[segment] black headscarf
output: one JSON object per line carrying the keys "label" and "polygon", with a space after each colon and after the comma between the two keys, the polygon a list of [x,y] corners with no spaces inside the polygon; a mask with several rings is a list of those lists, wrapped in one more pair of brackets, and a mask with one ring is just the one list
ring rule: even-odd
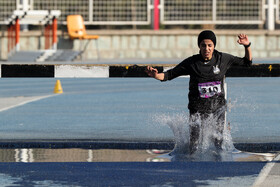
{"label": "black headscarf", "polygon": [[214,44],[215,47],[216,45],[216,37],[213,31],[209,30],[205,30],[201,32],[198,37],[198,46],[200,46],[200,43],[205,39],[210,39]]}

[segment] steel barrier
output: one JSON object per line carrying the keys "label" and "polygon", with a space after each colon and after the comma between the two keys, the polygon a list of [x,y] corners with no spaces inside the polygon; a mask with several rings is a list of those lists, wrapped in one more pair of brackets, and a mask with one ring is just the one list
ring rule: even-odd
{"label": "steel barrier", "polygon": [[265,3],[261,0],[258,1],[254,0],[211,0],[207,1],[203,0],[189,0],[185,1],[179,0],[161,0],[161,23],[166,24],[171,24],[175,25],[182,24],[250,24],[264,24],[264,10],[263,5]]}
{"label": "steel barrier", "polygon": [[152,7],[150,0],[58,0],[34,0],[33,9],[53,10],[51,9],[61,10],[62,14],[61,16],[60,23],[66,24],[66,19],[67,15],[74,14],[78,14],[82,15],[87,25],[128,25],[126,24],[135,25],[148,25],[151,21],[150,16],[151,18],[150,11]]}
{"label": "steel barrier", "polygon": [[[66,25],[66,16],[72,14],[79,14],[83,16],[86,25],[154,25],[154,22],[159,21],[158,25],[193,25],[197,24],[240,25],[263,25],[268,22],[268,19],[272,20],[274,24],[280,24],[280,0],[211,0],[207,1],[203,0],[58,0],[0,0],[0,24],[4,25],[6,24],[5,20],[12,14],[14,10],[18,10],[22,9],[29,10],[61,10],[61,15],[58,21],[58,24]],[[268,12],[273,12],[272,17]]]}

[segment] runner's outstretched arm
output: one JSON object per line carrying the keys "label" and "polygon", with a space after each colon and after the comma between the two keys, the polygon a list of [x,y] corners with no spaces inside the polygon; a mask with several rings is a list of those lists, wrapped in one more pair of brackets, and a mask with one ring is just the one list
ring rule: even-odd
{"label": "runner's outstretched arm", "polygon": [[238,41],[237,41],[240,45],[244,45],[245,49],[245,58],[246,58],[250,61],[252,61],[252,57],[251,46],[250,48],[251,42],[249,40],[247,35],[245,34],[239,34],[238,37]]}
{"label": "runner's outstretched arm", "polygon": [[149,76],[154,78],[158,80],[162,80],[160,81],[164,80],[164,73],[158,73],[158,70],[155,68],[153,68],[149,66],[148,65],[145,71],[148,75]]}

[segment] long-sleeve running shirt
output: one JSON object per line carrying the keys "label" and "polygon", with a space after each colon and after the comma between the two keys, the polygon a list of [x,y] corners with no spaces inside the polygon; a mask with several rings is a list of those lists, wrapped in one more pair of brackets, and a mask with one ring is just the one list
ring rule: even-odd
{"label": "long-sleeve running shirt", "polygon": [[224,78],[227,71],[232,65],[249,66],[253,63],[246,58],[242,58],[238,57],[225,53],[214,50],[213,55],[210,61],[206,62],[205,61],[200,54],[194,55],[184,60],[174,68],[164,72],[164,81],[171,80],[177,77],[184,75],[190,75],[189,88],[189,92],[188,96],[189,100],[189,104],[188,107],[191,113],[197,113],[195,112],[206,113],[211,113],[215,111],[226,104],[224,86]]}

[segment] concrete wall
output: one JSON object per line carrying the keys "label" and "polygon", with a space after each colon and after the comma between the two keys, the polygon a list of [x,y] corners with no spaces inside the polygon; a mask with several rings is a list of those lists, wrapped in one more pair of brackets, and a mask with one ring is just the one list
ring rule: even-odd
{"label": "concrete wall", "polygon": [[[161,30],[159,31],[147,30],[92,30],[87,32],[90,34],[96,34],[100,36],[98,41],[99,51],[101,59],[126,59],[139,58],[178,58],[182,59],[198,52],[197,39],[200,30]],[[217,44],[216,49],[225,52],[240,56],[244,56],[244,48],[237,43],[237,35],[240,33],[246,33],[252,43],[253,57],[256,58],[280,57],[280,31],[274,31],[272,32],[260,30],[254,31],[243,31],[217,30],[215,32],[217,36]],[[41,31],[20,32],[20,46],[21,50],[33,50],[44,49],[44,38]],[[86,43],[86,41],[74,40],[70,40],[66,32],[58,32],[58,49],[66,49],[81,50]],[[90,41],[84,54],[83,55],[83,60],[92,60],[97,59],[96,41]],[[0,58],[4,60],[7,59],[7,43],[6,32],[2,32],[0,40]]]}

